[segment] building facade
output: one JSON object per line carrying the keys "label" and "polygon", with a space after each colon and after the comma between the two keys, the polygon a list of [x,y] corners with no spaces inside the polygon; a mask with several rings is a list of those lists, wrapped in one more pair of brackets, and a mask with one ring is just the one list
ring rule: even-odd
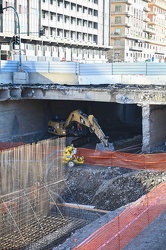
{"label": "building facade", "polygon": [[108,54],[109,62],[144,62],[146,61],[163,62],[166,54],[166,0],[111,0],[111,44],[112,48]]}
{"label": "building facade", "polygon": [[[8,60],[18,60],[18,45],[14,44],[13,40],[13,36],[18,34],[18,25],[20,28],[21,47],[22,59],[25,60],[36,60],[40,61],[44,60],[59,61],[74,61],[90,63],[91,62],[107,62],[107,52],[110,48],[110,0],[39,0],[6,0],[1,2],[4,9],[0,19],[0,30],[1,52],[1,59]],[[19,21],[17,17],[16,12],[18,13]],[[10,6],[14,7],[16,9],[11,8]]]}

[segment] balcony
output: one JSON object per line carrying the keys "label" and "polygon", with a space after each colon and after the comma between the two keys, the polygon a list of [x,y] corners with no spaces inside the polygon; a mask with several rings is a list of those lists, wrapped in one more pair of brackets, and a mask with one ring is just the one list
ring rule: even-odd
{"label": "balcony", "polygon": [[123,15],[124,13],[124,11],[118,11],[112,10],[111,13],[111,15]]}
{"label": "balcony", "polygon": [[143,19],[143,21],[148,23],[149,21],[150,23],[150,18],[147,17]]}
{"label": "balcony", "polygon": [[110,34],[112,35],[110,36],[120,36],[120,33],[116,32],[114,32]]}
{"label": "balcony", "polygon": [[143,50],[143,48],[138,46],[130,46],[129,49],[131,51],[135,51],[142,52]]}
{"label": "balcony", "polygon": [[118,38],[125,37],[125,33],[124,32],[122,33],[115,32],[111,33],[111,38]]}
{"label": "balcony", "polygon": [[128,11],[125,13],[127,17],[133,16],[133,12],[129,11]]}
{"label": "balcony", "polygon": [[156,32],[154,29],[147,26],[147,27],[144,28],[143,31],[150,34],[154,34],[155,36]]}
{"label": "balcony", "polygon": [[129,28],[133,25],[129,22],[126,22],[125,25],[125,27]]}
{"label": "balcony", "polygon": [[155,26],[153,25],[158,25],[158,23],[154,20],[150,20],[149,23],[150,25]]}
{"label": "balcony", "polygon": [[112,0],[111,3],[125,3],[129,5],[132,5],[132,0]]}
{"label": "balcony", "polygon": [[164,55],[166,53],[159,51],[157,51],[156,49],[155,54]]}
{"label": "balcony", "polygon": [[143,11],[148,12],[150,12],[151,9],[147,7],[145,7],[144,6]]}
{"label": "balcony", "polygon": [[118,26],[116,27],[122,26],[126,26],[126,22],[127,24],[128,22],[124,20],[121,20],[121,22],[115,22],[111,23],[111,27],[115,27]]}
{"label": "balcony", "polygon": [[157,14],[158,13],[150,10],[148,13],[150,15],[156,16]]}

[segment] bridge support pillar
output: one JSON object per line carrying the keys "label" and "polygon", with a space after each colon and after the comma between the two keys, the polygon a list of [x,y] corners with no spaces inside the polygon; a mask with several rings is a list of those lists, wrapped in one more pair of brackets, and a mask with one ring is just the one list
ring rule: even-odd
{"label": "bridge support pillar", "polygon": [[142,106],[142,145],[143,143],[142,150],[145,154],[146,153],[154,152],[158,150],[158,147],[161,147],[161,149],[165,150],[166,138],[166,131],[165,127],[166,121],[166,105],[151,105],[147,104]]}
{"label": "bridge support pillar", "polygon": [[149,153],[150,151],[150,105],[143,105],[142,108],[142,151],[145,153]]}

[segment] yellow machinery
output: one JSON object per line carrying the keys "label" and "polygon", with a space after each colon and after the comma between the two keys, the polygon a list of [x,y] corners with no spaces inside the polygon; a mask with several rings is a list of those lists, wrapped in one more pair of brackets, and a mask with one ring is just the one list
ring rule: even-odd
{"label": "yellow machinery", "polygon": [[77,151],[77,149],[72,145],[74,144],[72,144],[68,146],[64,149],[63,158],[63,162],[69,167],[73,167],[78,164],[83,164],[84,162],[84,157],[82,156],[80,157],[76,155]]}
{"label": "yellow machinery", "polygon": [[87,134],[87,130],[86,128],[88,127],[91,133],[95,133],[101,142],[97,144],[96,148],[100,150],[114,150],[114,148],[113,144],[108,142],[108,136],[105,135],[100,126],[98,123],[97,119],[92,115],[88,115],[84,114],[81,110],[76,110],[72,112],[71,112],[69,116],[66,121],[59,121],[57,120],[53,121],[49,121],[48,126],[48,132],[54,134],[58,136],[64,136],[69,135],[82,136]]}

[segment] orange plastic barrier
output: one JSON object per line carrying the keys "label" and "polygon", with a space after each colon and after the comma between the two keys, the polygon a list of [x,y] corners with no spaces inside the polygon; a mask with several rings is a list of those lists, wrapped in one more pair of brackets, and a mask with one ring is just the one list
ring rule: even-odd
{"label": "orange plastic barrier", "polygon": [[149,193],[139,199],[134,203],[126,209],[114,219],[103,226],[87,238],[87,239],[77,246],[72,249],[75,250],[114,250],[121,249],[126,246],[129,242],[154,220],[157,216],[166,210],[166,182],[163,182],[154,189]]}
{"label": "orange plastic barrier", "polygon": [[104,166],[114,166],[128,168],[139,170],[144,170],[148,169],[149,170],[166,171],[166,153],[150,154],[134,154],[121,152],[103,151],[88,149],[82,148],[78,148],[77,152],[79,156],[80,155],[84,156],[85,160],[85,164],[90,164]]}

